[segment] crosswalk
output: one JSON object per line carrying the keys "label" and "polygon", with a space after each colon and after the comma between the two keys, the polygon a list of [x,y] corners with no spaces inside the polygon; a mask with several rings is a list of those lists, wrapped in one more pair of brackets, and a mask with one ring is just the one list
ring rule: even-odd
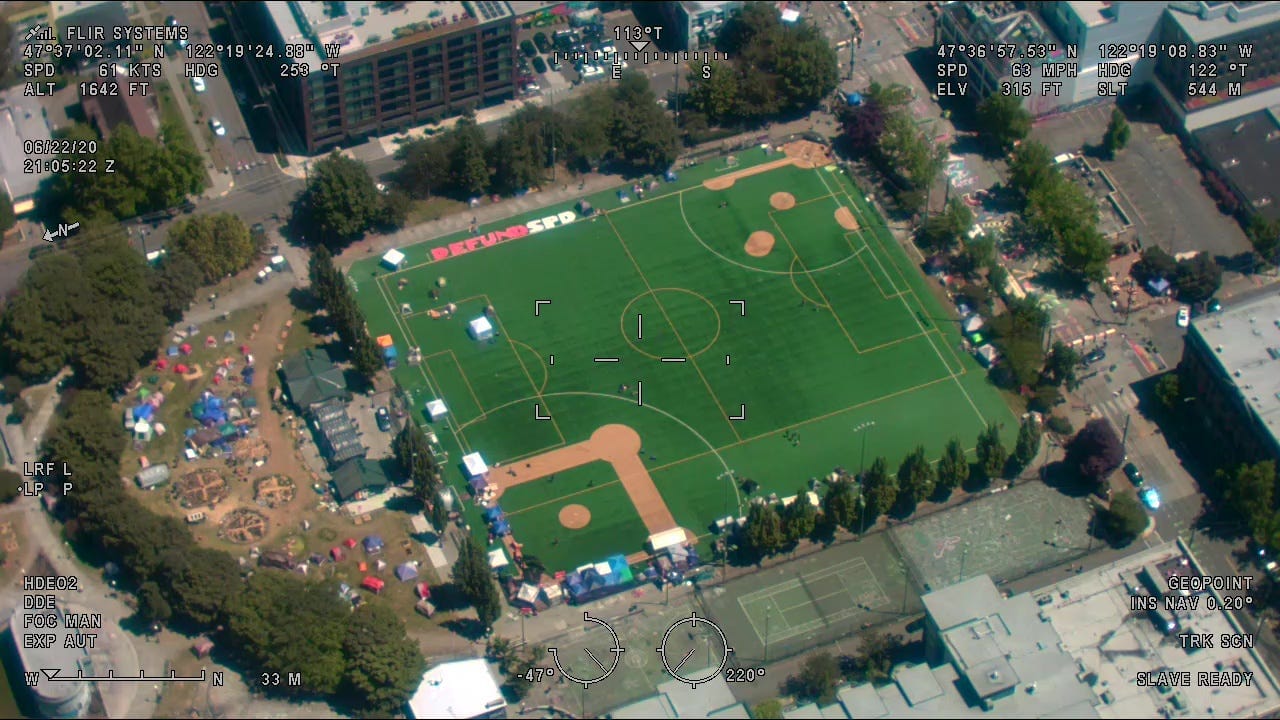
{"label": "crosswalk", "polygon": [[854,78],[861,81],[856,87],[866,87],[873,81],[886,85],[896,81],[898,77],[913,72],[905,57],[899,56],[877,61],[859,59],[855,66]]}
{"label": "crosswalk", "polygon": [[1107,399],[1095,402],[1090,409],[1091,418],[1107,418],[1111,422],[1117,433],[1123,432],[1127,417],[1134,412],[1139,403],[1139,399],[1131,389],[1126,388],[1117,395],[1112,393]]}
{"label": "crosswalk", "polygon": [[1075,317],[1071,315],[1064,315],[1057,320],[1052,329],[1053,334],[1055,339],[1077,349],[1103,343],[1111,336],[1117,334],[1117,328],[1109,327],[1105,329],[1087,328]]}

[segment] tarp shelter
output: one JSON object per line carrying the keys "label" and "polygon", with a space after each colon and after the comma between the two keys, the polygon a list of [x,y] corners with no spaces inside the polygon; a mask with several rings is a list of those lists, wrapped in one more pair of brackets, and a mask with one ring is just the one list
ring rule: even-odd
{"label": "tarp shelter", "polygon": [[474,477],[469,479],[468,482],[471,488],[473,494],[477,496],[481,495],[488,486],[488,484],[484,476],[479,477]]}
{"label": "tarp shelter", "polygon": [[426,404],[426,408],[429,419],[434,422],[444,418],[448,411],[446,404],[441,399],[433,399]]}
{"label": "tarp shelter", "polygon": [[504,518],[500,518],[494,522],[491,529],[494,535],[499,537],[503,537],[511,534],[511,529],[508,521]]}
{"label": "tarp shelter", "polygon": [[474,340],[481,341],[491,339],[494,335],[494,330],[490,321],[487,317],[481,316],[470,321],[468,328],[468,333]]}
{"label": "tarp shelter", "polygon": [[342,548],[338,546],[334,546],[330,551],[330,555],[332,559],[336,562],[341,561],[345,558],[345,554]]}
{"label": "tarp shelter", "polygon": [[781,12],[780,20],[784,23],[790,24],[797,22],[800,17],[800,12],[792,8],[787,8]]}
{"label": "tarp shelter", "polygon": [[137,485],[142,489],[150,489],[166,482],[170,479],[170,467],[166,464],[152,465],[140,471],[135,478]]}
{"label": "tarp shelter", "polygon": [[495,505],[486,509],[481,513],[486,522],[491,523],[502,518],[503,512],[500,505]]}
{"label": "tarp shelter", "polygon": [[382,256],[381,261],[382,265],[388,269],[393,270],[399,270],[404,264],[406,257],[404,253],[396,249],[391,249]]}
{"label": "tarp shelter", "polygon": [[134,439],[144,442],[148,442],[152,439],[153,427],[147,420],[140,420],[135,423],[133,430]]}
{"label": "tarp shelter", "polygon": [[535,605],[540,594],[540,588],[530,583],[522,583],[517,592],[514,599],[516,602],[531,606]]}
{"label": "tarp shelter", "polygon": [[854,107],[862,105],[863,101],[863,97],[860,93],[854,92],[846,93],[846,102],[848,106]]}
{"label": "tarp shelter", "polygon": [[999,354],[993,345],[987,344],[976,349],[976,354],[979,360],[984,366],[989,367],[993,366],[999,358]]}
{"label": "tarp shelter", "polygon": [[150,420],[154,415],[155,407],[148,403],[145,403],[132,409],[132,416],[135,421],[144,420]]}
{"label": "tarp shelter", "polygon": [[386,334],[388,335],[382,335],[376,338],[376,343],[379,348],[388,348],[394,346],[394,341],[392,335]]}
{"label": "tarp shelter", "polygon": [[624,556],[617,555],[608,557],[605,562],[585,566],[567,575],[564,584],[571,602],[578,604],[621,592],[634,585],[635,579]]}
{"label": "tarp shelter", "polygon": [[270,262],[272,267],[277,271],[283,270],[287,263],[285,257],[282,255],[276,255],[271,257]]}
{"label": "tarp shelter", "polygon": [[398,352],[394,346],[384,348],[383,353],[383,358],[386,365],[390,368],[394,368],[397,364]]}
{"label": "tarp shelter", "polygon": [[684,530],[680,528],[675,528],[669,530],[654,534],[649,537],[648,542],[653,552],[657,553],[671,546],[684,544],[687,540]]}
{"label": "tarp shelter", "polygon": [[371,535],[364,538],[363,543],[364,550],[370,554],[375,554],[382,551],[384,543],[381,537],[377,535]]}
{"label": "tarp shelter", "polygon": [[1167,280],[1163,278],[1153,278],[1146,283],[1151,292],[1155,296],[1161,296],[1167,293],[1171,287],[1171,283]]}
{"label": "tarp shelter", "polygon": [[381,579],[370,576],[366,576],[362,581],[361,586],[364,588],[379,594],[386,583]]}
{"label": "tarp shelter", "polygon": [[505,552],[502,548],[497,548],[489,551],[489,565],[491,569],[497,570],[510,564]]}
{"label": "tarp shelter", "polygon": [[668,182],[676,182],[678,179],[678,174],[671,170],[669,170],[664,174],[664,179]]}
{"label": "tarp shelter", "polygon": [[469,477],[478,477],[486,475],[489,469],[482,457],[480,453],[476,452],[464,456],[462,460],[465,469]]}
{"label": "tarp shelter", "polygon": [[981,317],[977,315],[971,315],[964,319],[962,323],[963,331],[966,333],[972,333],[976,332],[984,327],[985,323]]}
{"label": "tarp shelter", "polygon": [[395,571],[396,577],[403,583],[418,577],[418,570],[412,563],[406,562],[398,566]]}

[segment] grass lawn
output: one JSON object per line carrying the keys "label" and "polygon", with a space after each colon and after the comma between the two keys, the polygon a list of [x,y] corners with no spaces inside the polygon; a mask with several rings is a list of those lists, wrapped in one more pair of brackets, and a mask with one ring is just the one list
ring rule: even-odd
{"label": "grass lawn", "polygon": [[[581,555],[581,548],[589,548],[602,557],[613,554],[629,554],[640,550],[641,542],[646,535],[644,526],[610,465],[598,461],[555,474],[554,479],[543,479],[506,489],[499,502],[516,538],[528,538],[524,548],[525,555],[537,557],[547,568],[570,568]],[[567,505],[581,505],[590,512],[590,523],[579,529],[569,529],[561,524],[559,514]]]}
{"label": "grass lawn", "polygon": [[[716,159],[646,193],[641,201],[631,188],[590,198],[591,205],[608,212],[492,247],[473,242],[469,252],[433,262],[431,251],[465,239],[465,235],[406,248],[407,266],[390,273],[374,259],[358,262],[349,273],[374,335],[391,334],[402,348],[421,346],[425,361],[419,366],[401,365],[394,374],[416,411],[439,396],[451,411],[434,429],[450,454],[449,480],[465,490],[458,461],[463,453],[480,452],[489,463],[507,463],[581,441],[605,423],[627,424],[641,435],[641,458],[677,524],[699,535],[725,514],[744,514],[747,500],[725,472],[755,479],[765,494],[794,495],[806,481],[839,466],[858,467],[865,442],[868,458],[884,455],[893,468],[919,443],[935,458],[952,436],[971,448],[985,423],[1000,422],[1011,443],[1016,419],[975,361],[962,353],[958,319],[928,289],[926,281],[852,182],[837,171],[786,166],[739,178],[726,190],[708,190],[700,181],[727,170]],[[528,501],[511,489],[499,501],[510,517],[514,501],[530,505],[562,498],[512,517],[513,534],[531,555],[561,559],[548,570],[569,569],[609,554],[596,542],[567,542],[556,515],[572,490],[566,482],[550,497]],[[480,343],[467,336],[466,324],[492,308],[498,336]],[[481,229],[488,233],[571,209],[555,207]],[[630,550],[641,546],[647,531],[642,526],[614,531]],[[769,232],[774,245],[767,254],[747,252],[748,236]],[[741,155],[739,169],[778,157],[751,150]],[[789,192],[795,206],[774,210],[770,196]],[[432,318],[428,312],[450,303],[458,308],[452,317]],[[485,525],[469,502],[471,526],[481,533]],[[857,226],[838,220],[846,212]]]}

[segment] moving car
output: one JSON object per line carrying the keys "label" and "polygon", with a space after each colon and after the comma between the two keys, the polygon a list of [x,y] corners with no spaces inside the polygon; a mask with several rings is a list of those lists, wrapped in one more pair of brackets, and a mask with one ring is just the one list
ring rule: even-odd
{"label": "moving car", "polygon": [[1135,487],[1140,487],[1144,484],[1144,479],[1140,471],[1134,463],[1130,462],[1123,467],[1123,471],[1130,481]]}
{"label": "moving car", "polygon": [[191,84],[195,93],[202,93],[206,91],[207,87],[204,77],[195,76],[191,78]]}
{"label": "moving car", "polygon": [[1177,314],[1176,321],[1178,327],[1185,328],[1189,326],[1190,316],[1190,308],[1184,305],[1179,307]]}
{"label": "moving car", "polygon": [[1158,510],[1161,506],[1161,500],[1159,492],[1153,487],[1148,487],[1140,492],[1139,497],[1143,504],[1150,510]]}
{"label": "moving car", "polygon": [[226,135],[227,131],[224,125],[220,121],[215,118],[211,118],[209,121],[209,126],[215,135],[221,137]]}
{"label": "moving car", "polygon": [[375,413],[375,419],[380,430],[384,432],[390,432],[392,428],[388,409],[384,406],[377,409]]}

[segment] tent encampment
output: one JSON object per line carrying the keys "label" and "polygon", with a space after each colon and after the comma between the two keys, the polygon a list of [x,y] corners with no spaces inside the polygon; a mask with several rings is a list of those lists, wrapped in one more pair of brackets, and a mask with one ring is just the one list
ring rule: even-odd
{"label": "tent encampment", "polygon": [[402,583],[417,578],[419,573],[417,568],[413,563],[405,562],[398,566],[395,571],[395,575]]}

